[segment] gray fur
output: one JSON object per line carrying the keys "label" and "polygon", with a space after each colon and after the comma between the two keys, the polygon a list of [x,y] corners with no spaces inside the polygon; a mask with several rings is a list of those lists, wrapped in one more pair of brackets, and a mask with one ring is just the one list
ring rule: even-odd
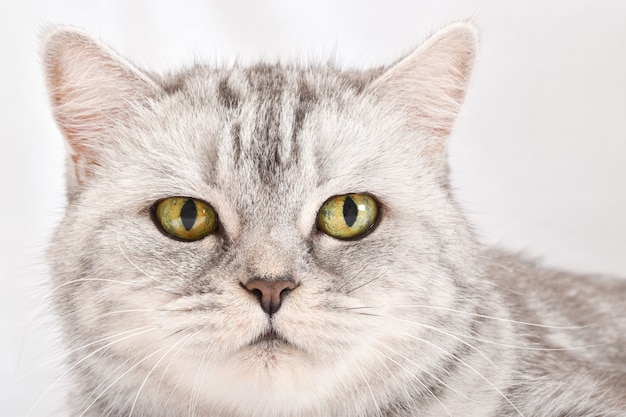
{"label": "gray fur", "polygon": [[[221,69],[199,66],[161,79],[138,70],[89,35],[72,28],[53,29],[44,40],[44,57],[54,114],[70,145],[69,206],[50,247],[56,310],[64,325],[73,387],[68,407],[75,416],[212,416],[216,417],[499,416],[622,416],[626,414],[626,284],[622,281],[546,270],[518,257],[486,248],[479,243],[450,192],[444,146],[465,92],[477,46],[473,28],[459,23],[441,31],[413,53],[385,70],[343,72],[326,64],[304,67],[276,64]],[[355,192],[368,192],[381,202],[382,216],[375,229],[360,240],[338,241],[315,229],[316,212],[328,197]],[[154,226],[149,209],[159,198],[188,195],[211,203],[220,217],[220,231],[196,242],[180,242],[167,237]],[[286,296],[280,310],[271,317],[263,312],[257,300],[240,285],[253,277],[281,277],[291,275],[300,285]],[[252,344],[271,327],[289,343]]]}

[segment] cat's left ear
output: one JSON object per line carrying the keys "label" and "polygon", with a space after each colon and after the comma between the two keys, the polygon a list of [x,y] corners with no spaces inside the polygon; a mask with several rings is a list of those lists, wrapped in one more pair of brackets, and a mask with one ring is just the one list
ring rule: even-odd
{"label": "cat's left ear", "polygon": [[427,139],[424,147],[425,157],[438,165],[444,161],[446,140],[450,133],[464,98],[474,62],[478,43],[478,37],[475,27],[468,23],[455,23],[436,33],[416,50],[389,68],[366,88],[385,103],[389,104],[394,111],[404,112],[405,122],[410,129],[422,131]]}
{"label": "cat's left ear", "polygon": [[157,98],[162,90],[152,79],[91,35],[80,29],[67,26],[50,28],[43,38],[42,47],[42,54],[51,104],[55,118],[69,145],[73,172],[68,172],[68,186],[85,182],[100,165],[100,155],[105,147],[118,145],[112,142],[116,139],[110,136],[111,127],[125,124],[144,109],[150,100]]}

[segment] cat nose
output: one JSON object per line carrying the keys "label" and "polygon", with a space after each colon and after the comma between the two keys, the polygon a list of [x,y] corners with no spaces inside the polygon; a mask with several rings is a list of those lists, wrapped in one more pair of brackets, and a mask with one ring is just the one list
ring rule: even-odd
{"label": "cat nose", "polygon": [[257,296],[264,312],[271,316],[278,311],[282,303],[282,300],[285,295],[297,287],[295,281],[290,277],[283,277],[276,279],[252,278],[243,287],[253,294]]}

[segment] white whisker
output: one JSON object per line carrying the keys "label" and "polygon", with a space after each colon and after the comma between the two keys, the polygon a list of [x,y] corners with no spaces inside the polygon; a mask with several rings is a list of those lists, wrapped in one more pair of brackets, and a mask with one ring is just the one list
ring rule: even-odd
{"label": "white whisker", "polygon": [[[357,286],[352,288],[345,293],[349,294],[363,287],[368,285],[386,275],[396,264],[398,262],[404,258],[413,248],[409,247],[406,251],[404,251],[400,257],[399,257],[390,265],[382,272],[376,276],[372,279]],[[351,277],[350,281],[353,279]]]}
{"label": "white whisker", "polygon": [[163,347],[158,349],[154,352],[146,356],[119,376],[110,384],[87,406],[79,416],[79,417],[83,417],[99,399],[121,379],[126,375],[139,366],[139,365],[155,355],[166,349],[167,348]]}
{"label": "white whisker", "polygon": [[[557,348],[544,348],[510,344],[493,341],[468,334],[463,334],[450,331],[445,331],[429,325],[415,321],[386,316],[379,316],[379,317],[411,323],[421,327],[425,327],[430,329],[450,336],[462,342],[461,338],[466,338],[478,341],[483,343],[520,350],[535,351],[568,351],[581,350],[602,347],[610,345],[611,343],[595,344],[571,347]],[[489,359],[485,357],[490,362],[493,364]]]}
{"label": "white whisker", "polygon": [[170,347],[153,366],[147,374],[140,386],[138,390],[130,410],[128,417],[132,417],[135,408],[140,395],[146,383],[151,375],[165,357],[180,343],[187,340],[193,335],[189,335],[184,337]]}
{"label": "white whisker", "polygon": [[[441,401],[423,381],[417,376],[413,374],[413,379],[417,381],[430,395],[443,409],[449,417],[452,417],[449,411]],[[387,345],[379,341],[374,338],[369,337],[367,338],[371,340],[389,350],[396,355],[401,357],[419,368],[423,372],[425,371],[419,365],[415,364],[415,362],[401,354]],[[406,367],[399,363],[389,356],[386,356],[386,358],[398,366],[406,371],[410,374],[411,373]],[[447,385],[441,381],[437,378],[434,378],[445,385]]]}
{"label": "white whisker", "polygon": [[123,309],[125,310],[120,310],[110,311],[101,314],[100,317],[104,317],[113,315],[130,313],[145,312],[167,311],[168,310],[152,309]]}
{"label": "white whisker", "polygon": [[[160,387],[162,382],[170,367],[174,359],[180,352],[189,341],[203,330],[199,330],[188,336],[184,343],[180,345],[174,354],[170,359],[167,365],[164,369],[158,384],[156,384]],[[181,373],[173,387],[171,389],[170,393],[167,398],[163,406],[163,410],[165,410],[184,375]]]}
{"label": "white whisker", "polygon": [[80,360],[74,363],[72,366],[65,370],[65,372],[51,383],[49,387],[44,391],[31,407],[26,417],[30,417],[33,411],[36,407],[50,390],[61,380],[70,372],[90,357],[112,345],[113,345],[127,339],[134,337],[152,330],[157,330],[154,328],[145,328],[145,326],[141,328],[141,330],[108,343],[85,356]]}
{"label": "white whisker", "polygon": [[[35,373],[43,368],[52,364],[65,358],[71,354],[110,339],[129,333],[146,328],[149,326],[144,326],[139,328],[124,331],[111,336],[108,336],[73,349],[68,351],[64,351],[63,353],[58,355],[39,366],[13,379],[12,383],[18,382],[27,377]],[[9,386],[5,386],[2,390],[10,388]]]}
{"label": "white whisker", "polygon": [[117,234],[116,241],[117,239],[117,246],[119,251],[126,260],[135,268],[144,275],[150,279],[162,285],[165,285],[165,283],[159,280],[146,272],[142,269],[127,256],[121,245],[120,239],[121,229]]}
{"label": "white whisker", "polygon": [[352,307],[345,308],[345,310],[371,309],[405,308],[420,308],[437,310],[461,314],[476,317],[505,322],[515,324],[543,328],[559,330],[579,330],[591,327],[593,324],[588,324],[580,326],[563,326],[534,323],[486,315],[444,307],[424,305],[414,304],[401,304],[397,305],[392,305],[374,306]]}
{"label": "white whisker", "polygon": [[202,374],[202,378],[205,374],[205,369],[203,371],[204,364],[209,352],[208,347],[204,352],[195,376],[194,381],[190,395],[189,407],[189,411],[188,416],[190,417],[194,417],[196,411],[198,391],[198,386],[201,378],[200,371],[203,370]]}
{"label": "white whisker", "polygon": [[448,351],[441,347],[436,344],[424,339],[415,336],[405,332],[393,331],[396,333],[406,336],[410,337],[423,342],[439,350],[445,354],[454,357],[457,361],[465,366],[473,372],[493,388],[521,417],[525,417],[517,407],[516,407],[508,397],[487,378],[481,373],[473,367],[453,353]]}
{"label": "white whisker", "polygon": [[[45,295],[40,303],[42,303],[55,292],[64,287],[70,285],[83,282],[103,282],[119,284],[126,285],[132,287],[146,288],[147,287],[143,284],[133,282],[117,280],[102,278],[79,278],[69,281],[65,282],[59,285],[51,290]],[[175,293],[165,290],[157,288],[151,288],[158,291],[166,292],[171,294],[175,294]]]}
{"label": "white whisker", "polygon": [[368,379],[359,366],[356,366],[355,369],[357,369],[361,375],[365,384],[366,384],[368,390],[370,394],[376,410],[381,410],[375,395],[368,381]]}

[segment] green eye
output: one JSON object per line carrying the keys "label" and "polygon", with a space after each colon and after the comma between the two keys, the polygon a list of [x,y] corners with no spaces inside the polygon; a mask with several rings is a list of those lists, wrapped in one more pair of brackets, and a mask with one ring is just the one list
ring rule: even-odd
{"label": "green eye", "polygon": [[347,194],[330,198],[323,204],[318,213],[317,218],[317,225],[320,230],[332,237],[339,239],[349,239],[359,237],[368,232],[375,225],[379,212],[379,208],[377,203],[373,198],[366,194]]}
{"label": "green eye", "polygon": [[171,197],[162,200],[157,203],[154,208],[154,220],[161,230],[171,237],[175,239],[186,241],[194,241],[199,240],[214,232],[217,228],[218,224],[217,212],[208,204],[196,199],[185,197]]}

